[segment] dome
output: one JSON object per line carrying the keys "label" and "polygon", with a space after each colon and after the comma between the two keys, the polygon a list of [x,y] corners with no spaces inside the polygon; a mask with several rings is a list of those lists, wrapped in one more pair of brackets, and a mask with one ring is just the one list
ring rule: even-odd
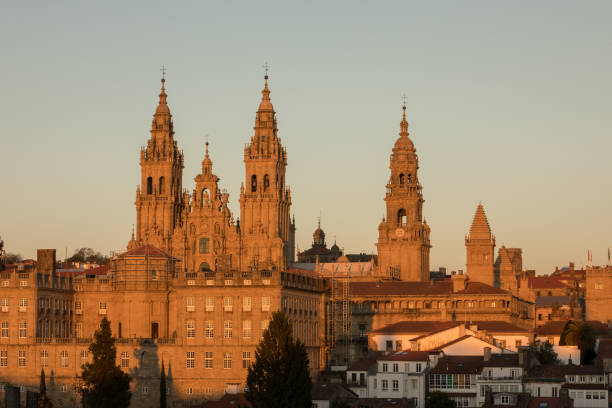
{"label": "dome", "polygon": [[325,234],[323,230],[319,227],[314,231],[313,236],[313,240],[315,244],[317,244],[324,245],[325,241]]}
{"label": "dome", "polygon": [[393,148],[394,152],[398,150],[404,150],[413,151],[414,149],[414,145],[413,143],[408,136],[401,135],[397,140]]}

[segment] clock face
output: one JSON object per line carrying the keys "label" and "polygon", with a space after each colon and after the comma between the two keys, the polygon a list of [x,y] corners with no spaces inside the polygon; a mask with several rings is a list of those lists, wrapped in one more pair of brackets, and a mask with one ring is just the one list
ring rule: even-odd
{"label": "clock face", "polygon": [[400,228],[397,228],[395,232],[396,236],[399,237],[403,237],[405,233],[404,229]]}

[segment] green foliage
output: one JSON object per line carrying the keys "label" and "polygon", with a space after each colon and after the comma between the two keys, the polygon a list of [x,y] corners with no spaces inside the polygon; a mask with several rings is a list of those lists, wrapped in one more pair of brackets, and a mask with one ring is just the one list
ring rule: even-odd
{"label": "green foliage", "polygon": [[264,333],[263,339],[257,347],[255,353],[255,362],[248,368],[246,399],[256,408],[282,408],[286,407],[301,408],[311,408],[312,404],[311,392],[312,384],[308,367],[309,362],[304,344],[299,341],[294,341],[290,324],[283,312],[274,312],[268,328]]}
{"label": "green foliage", "polygon": [[539,362],[540,364],[545,365],[556,365],[561,364],[557,354],[554,349],[552,344],[548,341],[544,342],[536,341],[530,346],[530,350]]}
{"label": "green foliage", "polygon": [[426,399],[426,408],[456,408],[455,402],[451,399],[444,393],[435,391],[437,392],[430,392]]}
{"label": "green foliage", "polygon": [[591,325],[583,321],[576,321],[570,320],[566,323],[559,342],[560,345],[569,345],[578,346],[581,352],[581,364],[589,364],[595,356],[595,352],[596,336]]}
{"label": "green foliage", "polygon": [[53,404],[52,403],[47,395],[44,369],[41,369],[40,382],[39,394],[38,399],[38,408],[53,408]]}
{"label": "green foliage", "polygon": [[110,322],[104,317],[100,324],[100,328],[94,333],[95,341],[90,345],[89,350],[93,355],[93,363],[88,363],[83,366],[82,377],[88,388],[88,398],[92,407],[99,408],[127,408],[130,402],[131,394],[129,390],[129,385],[131,381],[130,376],[122,371],[116,364],[116,349],[115,342],[111,335]]}
{"label": "green foliage", "polygon": [[161,371],[160,376],[160,408],[166,408],[167,404],[167,388],[165,371],[164,362],[162,361]]}
{"label": "green foliage", "polygon": [[91,248],[81,248],[77,249],[71,257],[67,259],[70,262],[88,262],[100,264],[106,264],[109,260],[109,258],[96,251]]}

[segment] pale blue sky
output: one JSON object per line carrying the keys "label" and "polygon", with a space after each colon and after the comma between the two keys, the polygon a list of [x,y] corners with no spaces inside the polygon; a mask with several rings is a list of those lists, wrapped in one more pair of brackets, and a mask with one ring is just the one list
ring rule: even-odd
{"label": "pale blue sky", "polygon": [[482,200],[499,245],[523,247],[524,266],[545,273],[570,261],[585,264],[587,248],[592,248],[595,263],[605,263],[607,247],[612,246],[612,133],[612,1],[323,2],[253,1],[185,2],[58,2],[2,0],[0,17],[1,151],[0,232],[9,251],[33,257],[37,248],[56,248],[62,253],[85,245],[104,251],[123,249],[135,221],[134,198],[139,176],[139,148],[146,142],[159,89],[160,65],[168,66],[167,88],[179,146],[185,151],[184,187],[192,189],[203,155],[204,134],[210,134],[214,170],[230,193],[231,208],[238,211],[237,198],[244,175],[241,150],[250,137],[263,82],[263,63],[271,63],[271,95],[289,162],[287,181],[291,185],[300,248],[309,247],[320,209],[329,243],[335,237],[349,252],[374,251],[378,224],[383,214],[389,155],[399,129],[401,94],[406,93],[410,130],[421,164],[420,177],[425,198],[424,213],[432,230],[431,266],[459,269],[465,265],[464,239],[478,202]]}

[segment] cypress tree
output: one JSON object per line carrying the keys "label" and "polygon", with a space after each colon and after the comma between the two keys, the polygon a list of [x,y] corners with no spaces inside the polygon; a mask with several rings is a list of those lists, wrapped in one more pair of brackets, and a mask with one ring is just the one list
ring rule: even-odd
{"label": "cypress tree", "polygon": [[167,392],[166,377],[165,373],[164,362],[162,361],[161,371],[160,376],[160,408],[166,408],[167,404]]}
{"label": "cypress tree", "polygon": [[111,336],[110,322],[104,317],[101,322],[100,327],[94,334],[95,340],[90,346],[89,350],[93,355],[93,363],[86,363],[83,367],[82,377],[88,389],[88,402],[95,408],[128,408],[131,397],[129,386],[131,380],[130,376],[122,371],[116,364],[116,350],[115,341]]}
{"label": "cypress tree", "polygon": [[309,363],[307,354],[304,344],[299,341],[294,341],[290,324],[283,312],[274,312],[268,328],[264,333],[263,339],[257,347],[255,353],[255,361],[248,369],[246,399],[256,408],[282,408],[286,407],[303,408],[311,408],[312,404],[311,392],[312,384],[308,367]]}
{"label": "cypress tree", "polygon": [[53,405],[47,395],[44,369],[41,369],[40,382],[39,394],[38,399],[38,408],[53,408]]}

